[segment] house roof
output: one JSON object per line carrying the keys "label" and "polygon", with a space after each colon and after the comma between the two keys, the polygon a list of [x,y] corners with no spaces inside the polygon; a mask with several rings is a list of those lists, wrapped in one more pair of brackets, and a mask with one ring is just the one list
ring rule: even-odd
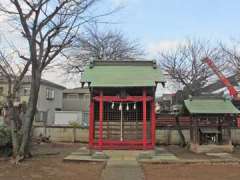
{"label": "house roof", "polygon": [[[41,83],[42,85],[46,85],[52,87],[54,87],[60,89],[66,89],[66,87],[60,85],[52,82],[45,79],[41,79]],[[22,81],[22,84],[27,84],[31,83],[31,76],[28,75],[24,77]],[[7,82],[6,78],[5,78],[1,76],[0,77],[0,83],[7,83]]]}
{"label": "house roof", "polygon": [[81,82],[91,82],[90,87],[147,87],[156,86],[156,83],[164,83],[165,81],[162,72],[156,65],[153,61],[94,61],[85,71],[81,79]]}
{"label": "house roof", "polygon": [[213,99],[210,98],[206,99],[194,99],[190,100],[190,99],[184,101],[184,104],[186,108],[190,114],[239,114],[240,112],[232,103],[230,100],[220,99]]}
{"label": "house roof", "polygon": [[[41,79],[41,83],[42,85],[46,85],[52,87],[54,87],[60,89],[66,89],[66,87],[60,85],[53,82],[49,81],[45,79]],[[27,84],[31,83],[31,76],[25,76],[23,79],[23,85],[24,83]]]}

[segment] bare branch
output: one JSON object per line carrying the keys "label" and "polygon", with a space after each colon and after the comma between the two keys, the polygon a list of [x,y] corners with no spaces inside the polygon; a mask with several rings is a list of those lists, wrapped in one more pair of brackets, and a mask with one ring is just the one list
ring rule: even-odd
{"label": "bare branch", "polygon": [[212,71],[201,61],[205,57],[211,57],[218,65],[220,69],[223,55],[219,49],[211,46],[209,46],[210,42],[205,42],[193,40],[188,40],[187,42],[173,50],[169,52],[160,52],[160,57],[159,59],[160,65],[169,75],[173,79],[182,84],[187,95],[191,94],[192,95],[197,95],[201,94],[201,90],[207,83],[209,79],[213,75]]}
{"label": "bare branch", "polygon": [[[20,87],[20,85],[24,77],[29,70],[31,71],[31,89],[26,112],[24,118],[22,130],[23,136],[22,136],[19,148],[15,149],[18,154],[18,160],[21,160],[28,152],[28,144],[33,120],[37,109],[38,93],[39,91],[42,73],[56,58],[64,50],[73,46],[73,45],[77,39],[76,35],[80,33],[80,28],[83,24],[97,21],[101,17],[112,14],[110,13],[93,14],[89,9],[99,1],[97,0],[58,0],[54,1],[50,0],[9,0],[9,2],[14,8],[14,9],[7,7],[0,6],[0,11],[8,15],[13,15],[13,16],[17,23],[16,29],[27,40],[28,50],[28,55],[18,53],[20,58],[25,61],[21,69],[17,64],[15,67],[15,72],[6,59],[3,64],[0,64],[0,75],[5,74],[10,80],[14,79],[14,87],[8,89],[12,89],[15,93]],[[13,139],[17,139],[16,135],[17,133],[13,134]],[[9,99],[9,104],[12,105],[12,99]],[[15,74],[17,68],[19,72],[17,76]]]}
{"label": "bare branch", "polygon": [[68,72],[77,73],[82,72],[91,59],[98,60],[106,60],[110,61],[121,60],[134,60],[141,57],[144,53],[137,41],[131,41],[124,37],[122,33],[117,31],[109,31],[103,32],[99,31],[96,25],[95,26],[87,27],[85,33],[86,33],[85,37],[78,36],[78,40],[73,53],[75,53],[68,62],[68,66],[65,66],[65,70]]}
{"label": "bare branch", "polygon": [[238,79],[240,80],[240,55],[239,46],[239,42],[233,42],[233,46],[232,47],[228,47],[222,43],[220,43],[220,47],[223,52],[225,56],[227,65],[228,65],[228,71],[229,69],[230,73],[237,74]]}

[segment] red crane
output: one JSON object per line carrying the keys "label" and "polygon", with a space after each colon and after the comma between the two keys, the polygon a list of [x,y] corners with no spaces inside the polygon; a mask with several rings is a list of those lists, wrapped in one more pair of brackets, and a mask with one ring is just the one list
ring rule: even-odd
{"label": "red crane", "polygon": [[207,57],[208,58],[204,58],[202,61],[202,62],[207,64],[213,71],[218,77],[223,84],[227,87],[230,95],[231,96],[235,99],[236,99],[240,100],[238,91],[235,88],[230,82],[223,74],[223,73],[219,71],[219,70],[212,60],[211,59]]}

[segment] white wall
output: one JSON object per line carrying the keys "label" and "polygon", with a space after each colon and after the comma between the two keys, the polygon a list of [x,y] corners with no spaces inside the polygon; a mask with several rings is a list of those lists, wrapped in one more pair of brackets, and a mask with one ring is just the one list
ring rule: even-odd
{"label": "white wall", "polygon": [[57,125],[69,125],[70,122],[78,122],[81,126],[82,124],[82,112],[78,111],[55,111],[55,119],[54,124]]}
{"label": "white wall", "polygon": [[64,126],[66,127],[54,126],[50,126],[46,127],[40,126],[35,126],[33,129],[33,136],[37,138],[41,135],[46,137],[50,137],[50,140],[54,142],[88,142],[88,136],[89,134],[88,129],[83,129],[79,128],[73,129],[75,128]]}

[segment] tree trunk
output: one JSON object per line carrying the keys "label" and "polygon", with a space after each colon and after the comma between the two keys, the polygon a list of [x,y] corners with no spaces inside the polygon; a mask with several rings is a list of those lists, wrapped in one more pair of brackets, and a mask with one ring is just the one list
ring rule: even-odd
{"label": "tree trunk", "polygon": [[76,127],[73,127],[73,143],[77,142],[76,141]]}
{"label": "tree trunk", "polygon": [[23,135],[20,147],[18,154],[18,160],[22,160],[23,159],[28,155],[29,155],[30,149],[29,151],[29,146],[31,135],[32,126],[37,107],[38,95],[40,86],[41,76],[41,72],[37,69],[35,69],[32,73],[31,85],[29,101],[28,102],[26,113],[24,119],[22,130],[23,131]]}
{"label": "tree trunk", "polygon": [[18,128],[17,125],[17,112],[16,112],[14,107],[12,98],[10,97],[8,97],[7,100],[8,104],[8,108],[9,118],[11,129],[12,143],[13,153],[13,157],[16,157],[18,152],[19,146]]}
{"label": "tree trunk", "polygon": [[186,143],[185,138],[182,132],[181,126],[179,120],[179,116],[176,116],[176,124],[178,132],[180,139],[181,142],[180,143],[181,146],[184,147],[186,146]]}

